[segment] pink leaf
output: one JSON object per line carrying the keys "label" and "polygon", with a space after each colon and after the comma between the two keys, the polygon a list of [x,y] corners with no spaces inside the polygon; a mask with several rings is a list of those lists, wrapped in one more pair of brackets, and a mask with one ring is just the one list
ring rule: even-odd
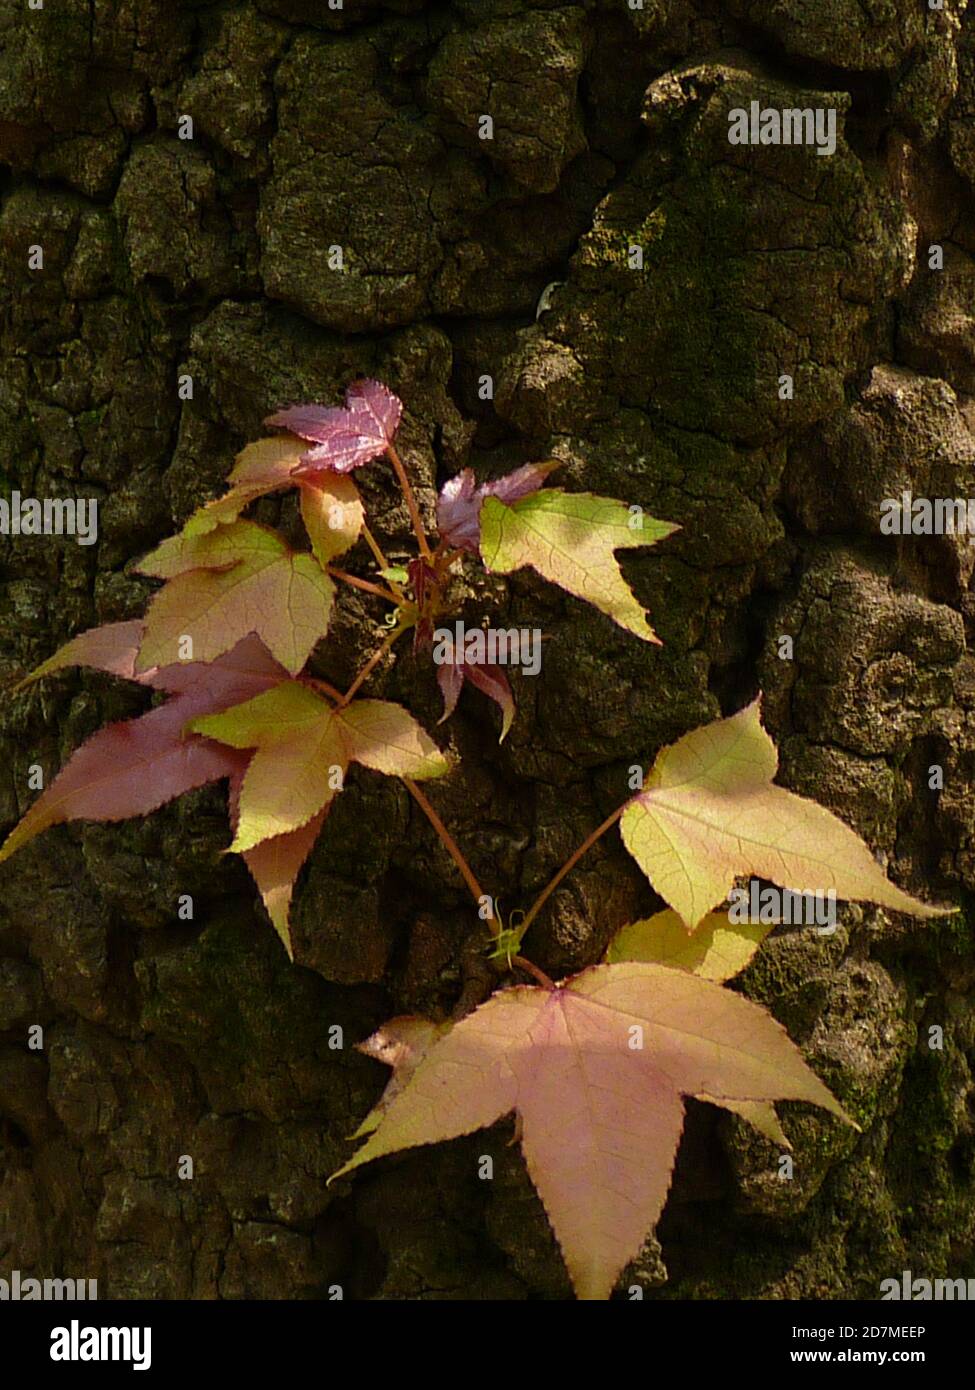
{"label": "pink leaf", "polygon": [[266,424],[285,428],[317,445],[303,457],[293,476],[298,478],[315,476],[324,472],[347,473],[384,453],[391,443],[401,418],[402,404],[392,392],[376,380],[366,379],[355,383],[347,390],[345,407],[327,408],[311,405],[291,407],[267,418]]}
{"label": "pink leaf", "polygon": [[516,710],[514,698],[507,677],[499,667],[488,663],[476,664],[466,659],[462,653],[458,653],[453,639],[445,636],[440,639],[446,660],[438,664],[437,679],[444,701],[444,711],[438,723],[443,723],[455,710],[464,681],[467,680],[496,703],[502,711],[502,730],[499,742],[503,741],[510,729]]}
{"label": "pink leaf", "polygon": [[477,553],[480,535],[479,514],[485,497],[493,496],[504,502],[510,502],[537,491],[550,473],[560,466],[559,461],[550,460],[544,463],[532,463],[524,465],[499,479],[476,487],[473,471],[467,468],[447,482],[442,489],[437,504],[437,518],[440,535],[453,547]]}
{"label": "pink leaf", "polygon": [[212,664],[194,663],[146,672],[141,680],[172,692],[176,698],[136,719],[106,726],[79,748],[14,829],[0,851],[0,863],[40,832],[58,823],[79,819],[111,821],[147,814],[185,792],[244,770],[249,756],[216,742],[196,737],[182,738],[184,726],[194,717],[216,713],[277,685],[285,674],[256,637],[248,637]]}

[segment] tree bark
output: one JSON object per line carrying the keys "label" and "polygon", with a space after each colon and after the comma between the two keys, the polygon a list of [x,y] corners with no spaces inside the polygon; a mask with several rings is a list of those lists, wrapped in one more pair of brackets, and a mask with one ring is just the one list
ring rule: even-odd
{"label": "tree bark", "polygon": [[[929,924],[849,905],[834,935],[777,928],[739,986],[771,1009],[863,1130],[855,1134],[809,1106],[782,1105],[795,1176],[782,1180],[777,1150],[735,1118],[693,1101],[659,1232],[624,1278],[659,1298],[877,1298],[884,1277],[975,1277],[975,1022],[970,892],[975,886],[975,665],[967,652],[974,551],[967,535],[887,537],[879,525],[885,498],[975,496],[975,14],[964,2],[825,0],[598,0],[585,3],[251,0],[217,7],[185,0],[61,0],[36,11],[11,1],[0,15],[0,495],[97,497],[100,538],[0,536],[2,669],[12,682],[79,630],[141,614],[152,587],[131,564],[209,498],[269,412],[300,400],[335,404],[354,376],[378,375],[405,401],[400,448],[431,522],[436,487],[464,465],[486,479],[528,460],[559,457],[561,484],[620,498],[683,527],[666,544],[621,560],[664,645],[650,648],[529,573],[465,581],[460,616],[545,630],[541,675],[517,680],[518,720],[501,747],[495,708],[469,688],[442,733],[462,761],[429,795],[503,911],[526,906],[585,835],[629,794],[629,770],[687,731],[764,693],[764,721],[781,749],[781,781],[852,823],[903,886],[963,910]],[[222,787],[195,793],[141,821],[55,828],[0,869],[0,1272],[97,1278],[101,1297],[281,1298],[510,1299],[568,1297],[567,1276],[507,1125],[384,1162],[326,1189],[387,1074],[352,1045],[397,1013],[448,1017],[484,998],[492,982],[480,923],[451,861],[403,787],[360,769],[336,803],[297,890],[290,965],[228,840]],[[0,704],[0,821],[7,830],[30,803],[29,768],[50,777],[96,727],[146,708],[145,694],[102,675],[66,673]],[[615,929],[660,904],[615,836],[605,837],[554,895],[530,933],[531,957],[555,976],[597,961]],[[836,151],[729,143],[729,111],[762,107],[837,111]],[[377,603],[353,593],[314,670],[341,687],[376,641]],[[441,710],[432,668],[405,650],[370,683],[433,728]],[[388,554],[406,555],[410,523],[392,478],[378,463],[359,475]],[[256,515],[299,535],[294,503],[265,498]]]}

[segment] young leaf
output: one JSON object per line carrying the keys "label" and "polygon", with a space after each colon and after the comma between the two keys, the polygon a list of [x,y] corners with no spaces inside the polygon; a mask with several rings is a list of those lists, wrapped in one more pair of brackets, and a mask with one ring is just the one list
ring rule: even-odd
{"label": "young leaf", "polygon": [[393,1097],[368,1141],[330,1181],[381,1155],[470,1133],[515,1110],[521,1119],[521,1144],[528,1168],[560,1244],[577,1294],[583,1299],[606,1299],[621,1268],[635,1255],[663,1209],[683,1121],[683,1096],[705,1095],[737,1101],[805,1100],[848,1118],[776,1022],[758,1005],[687,972],[641,963],[595,966],[552,990],[524,986],[500,991],[432,1045],[400,1092]]}
{"label": "young leaf", "polygon": [[438,723],[442,723],[452,715],[456,707],[465,680],[469,681],[498,705],[502,712],[502,726],[499,742],[503,741],[510,729],[516,710],[514,698],[507,677],[499,667],[488,663],[481,665],[471,662],[456,652],[452,638],[447,637],[439,639],[444,643],[443,659],[437,668],[437,680],[444,702],[444,711]]}
{"label": "young leaf", "polygon": [[295,477],[314,477],[324,472],[347,473],[384,453],[392,440],[401,419],[402,402],[380,382],[367,379],[356,382],[347,389],[345,408],[325,408],[313,405],[291,407],[267,418],[266,424],[285,428],[306,440],[315,442],[316,447],[306,452],[295,472]]}
{"label": "young leaf", "polygon": [[316,558],[324,566],[351,548],[361,533],[365,514],[363,502],[351,478],[325,474],[315,481],[302,485],[300,489],[302,517]]}
{"label": "young leaf", "polygon": [[248,444],[238,455],[228,479],[230,490],[223,496],[198,509],[184,526],[182,536],[189,537],[203,535],[221,524],[228,524],[236,520],[245,507],[258,498],[282,488],[294,486],[293,470],[299,465],[305,446],[296,436],[290,435],[263,439]]}
{"label": "young leaf", "polygon": [[348,765],[352,760],[384,773],[420,779],[441,776],[449,765],[426,734],[402,707],[366,699],[337,710],[303,684],[291,680],[220,715],[194,720],[188,728],[238,749],[255,749],[241,786],[238,823],[231,850],[243,853],[267,840],[301,828],[326,805],[341,788]]}
{"label": "young leaf", "polygon": [[560,466],[560,460],[549,461],[524,465],[499,479],[477,486],[473,471],[467,468],[444,484],[437,502],[437,522],[439,534],[453,547],[477,554],[480,541],[480,515],[482,504],[487,497],[495,497],[508,504],[537,491],[550,473]]}
{"label": "young leaf", "polygon": [[657,913],[653,917],[625,925],[613,938],[606,953],[605,962],[645,961],[688,970],[706,979],[722,983],[745,968],[774,924],[753,922],[737,924],[731,922],[726,912],[708,913],[691,935],[677,912],[668,909]]}
{"label": "young leaf", "polygon": [[623,841],[654,887],[693,931],[715,905],[727,897],[737,876],[754,875],[795,891],[834,892],[839,899],[867,900],[899,912],[926,917],[955,910],[923,903],[889,882],[862,840],[844,823],[820,805],[772,784],[777,770],[777,751],[759,720],[759,699],[737,714],[695,730],[660,753],[642,791],[629,803],[620,821]]}
{"label": "young leaf", "polygon": [[[327,806],[305,825],[296,830],[266,840],[243,854],[243,858],[257,886],[269,916],[291,960],[293,956],[289,925],[290,908],[296,879],[316,841],[328,812]],[[239,796],[244,773],[243,767],[231,780],[229,796],[231,828],[235,833],[239,820]]]}
{"label": "young leaf", "polygon": [[570,494],[558,489],[547,489],[523,498],[509,505],[493,497],[486,498],[481,509],[481,556],[488,570],[505,574],[530,565],[544,578],[598,608],[625,629],[648,642],[659,642],[622,574],[614,550],[651,545],[680,528],[639,514],[639,526],[633,526],[634,516],[623,502],[586,493]]}
{"label": "young leaf", "polygon": [[393,1074],[388,1081],[380,1099],[351,1137],[355,1139],[362,1138],[374,1131],[391,1102],[404,1087],[435,1041],[450,1031],[450,1023],[437,1024],[417,1016],[402,1016],[389,1021],[367,1039],[357,1045],[357,1050],[393,1068]]}
{"label": "young leaf", "polygon": [[137,661],[137,671],[178,662],[186,636],[192,640],[192,659],[205,662],[214,660],[251,632],[257,634],[277,660],[292,674],[302,669],[315,644],[328,628],[335,587],[313,556],[292,553],[274,532],[252,522],[238,521],[197,537],[178,536],[158,547],[139,567],[142,573],[170,580],[149,604],[143,641]]}
{"label": "young leaf", "polygon": [[[181,737],[187,721],[205,712],[219,710],[278,682],[284,673],[252,637],[210,667],[191,662],[176,672],[151,673],[154,683],[181,684],[172,701],[135,719],[106,726],[75,751],[59,774],[28,811],[0,850],[0,863],[40,832],[58,823],[79,819],[113,821],[148,813],[185,792],[241,771],[243,759],[229,749],[203,739]],[[94,646],[74,641],[75,650],[92,656]]]}
{"label": "young leaf", "polygon": [[84,666],[128,679],[142,679],[135,675],[135,662],[145,627],[140,619],[104,625],[82,632],[68,642],[21,681],[14,689],[20,690],[42,678],[73,666]]}

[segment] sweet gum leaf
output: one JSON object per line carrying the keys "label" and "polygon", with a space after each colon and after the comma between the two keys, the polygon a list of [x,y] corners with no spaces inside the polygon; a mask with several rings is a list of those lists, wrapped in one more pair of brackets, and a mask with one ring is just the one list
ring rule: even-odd
{"label": "sweet gum leaf", "polygon": [[160,577],[173,576],[150,603],[146,617],[145,632],[136,665],[138,671],[179,661],[185,637],[192,639],[192,660],[212,661],[252,632],[258,635],[276,659],[291,673],[299,671],[328,627],[336,587],[313,556],[293,553],[274,532],[249,521],[238,521],[195,538],[178,537],[153,552],[140,566],[141,572]]}
{"label": "sweet gum leaf", "polygon": [[502,725],[499,742],[503,742],[511,727],[516,711],[514,697],[506,675],[498,666],[488,663],[478,664],[457,653],[452,637],[442,637],[441,641],[443,649],[443,658],[437,666],[437,679],[444,703],[443,713],[438,723],[444,723],[455,711],[463,685],[468,681],[497,704],[502,711]]}
{"label": "sweet gum leaf", "polygon": [[[567,493],[559,489],[545,489],[507,505],[494,496],[485,499],[480,512],[480,552],[485,565],[492,572],[509,573],[528,565],[536,570],[542,577],[595,606],[621,626],[646,641],[658,643],[643,610],[626,583],[614,554],[615,550],[652,545],[680,528],[631,511],[623,502],[586,493]],[[636,517],[640,527],[631,524]]]}
{"label": "sweet gum leaf", "polygon": [[330,1181],[382,1155],[471,1133],[515,1110],[521,1121],[521,1144],[527,1166],[561,1247],[576,1293],[583,1299],[607,1299],[620,1270],[637,1253],[664,1206],[684,1119],[684,1097],[706,1095],[719,1101],[769,1102],[776,1099],[805,1100],[847,1120],[845,1112],[806,1064],[782,1027],[755,1003],[685,971],[641,963],[594,966],[552,990],[524,986],[502,990],[431,1045],[401,1090],[390,1100],[372,1136]]}
{"label": "sweet gum leaf", "polygon": [[248,444],[237,456],[234,467],[228,477],[229,491],[196,511],[183,528],[183,537],[191,537],[205,534],[221,524],[227,524],[237,519],[243,509],[258,498],[282,488],[295,486],[296,481],[292,475],[306,449],[304,443],[293,434],[259,440]]}
{"label": "sweet gum leaf", "polygon": [[193,721],[188,729],[236,748],[255,750],[240,787],[238,820],[231,850],[243,853],[268,840],[300,829],[331,801],[341,787],[349,763],[355,761],[384,773],[420,779],[439,776],[448,770],[447,760],[403,707],[381,701],[363,700],[338,710],[301,682],[289,681],[219,715]]}
{"label": "sweet gum leaf", "polygon": [[386,1086],[380,1099],[351,1137],[355,1139],[363,1138],[377,1128],[383,1115],[396,1095],[402,1090],[434,1042],[451,1030],[449,1023],[437,1024],[421,1017],[403,1016],[390,1020],[363,1042],[356,1045],[358,1051],[393,1068],[393,1073]]}
{"label": "sweet gum leaf", "polygon": [[[182,737],[185,724],[194,717],[223,708],[277,683],[285,674],[253,637],[248,639],[211,666],[191,662],[176,672],[150,673],[154,682],[175,690],[175,698],[136,719],[107,726],[81,746],[21,820],[0,850],[0,863],[44,829],[56,824],[77,819],[113,821],[148,813],[185,792],[242,771],[242,756],[205,739]],[[118,624],[114,636],[128,639],[117,631],[129,625]]]}
{"label": "sweet gum leaf", "polygon": [[351,548],[358,540],[364,522],[365,510],[359,493],[351,479],[338,475],[324,475],[319,479],[302,486],[300,490],[302,517],[316,558],[323,567]]}
{"label": "sweet gum leaf", "polygon": [[135,673],[135,663],[145,627],[140,619],[106,625],[85,631],[73,638],[14,687],[18,691],[40,679],[73,666],[84,666],[128,679],[139,679]]}
{"label": "sweet gum leaf", "polygon": [[350,759],[340,725],[329,704],[300,682],[289,681],[221,714],[194,720],[187,728],[235,748],[255,750],[241,783],[236,831],[230,850],[242,853],[270,839],[302,828],[327,805],[339,788]]}
{"label": "sweet gum leaf", "polygon": [[776,747],[759,722],[760,699],[737,714],[696,729],[660,753],[642,791],[628,805],[619,823],[624,843],[654,887],[693,931],[713,907],[727,897],[737,876],[754,875],[799,892],[833,892],[843,900],[867,900],[899,912],[927,918],[955,910],[923,903],[889,882],[861,837],[824,807],[773,784],[778,762]]}
{"label": "sweet gum leaf", "polygon": [[792,1145],[782,1129],[773,1105],[769,1102],[722,1099],[702,1093],[695,1098],[735,1114],[748,1123],[772,1143],[782,1149],[791,1151]]}
{"label": "sweet gum leaf", "polygon": [[364,699],[355,701],[344,709],[340,716],[349,751],[350,759],[381,773],[421,780],[440,777],[449,770],[449,764],[434,742],[410,714],[400,706],[386,701]]}
{"label": "sweet gum leaf", "polygon": [[[295,881],[317,839],[328,813],[328,805],[305,825],[296,830],[266,840],[243,854],[244,861],[261,895],[265,908],[290,958],[294,959],[289,921]],[[239,821],[239,805],[240,791],[246,766],[231,779],[229,802],[231,828],[235,834]]]}
{"label": "sweet gum leaf", "polygon": [[650,962],[688,970],[706,979],[723,982],[740,972],[750,961],[774,925],[754,922],[737,924],[730,922],[726,912],[708,913],[690,935],[682,918],[673,910],[665,909],[652,917],[625,925],[611,941],[605,957],[607,964],[630,960]]}
{"label": "sweet gum leaf", "polygon": [[266,424],[285,428],[307,440],[314,442],[316,447],[305,452],[294,474],[298,477],[315,477],[322,473],[347,473],[384,453],[393,439],[402,414],[402,403],[387,387],[371,378],[353,383],[347,390],[344,408],[328,408],[311,405],[291,407],[267,418]]}
{"label": "sweet gum leaf", "polygon": [[487,497],[495,497],[508,504],[538,490],[550,474],[561,465],[559,460],[548,460],[540,463],[530,463],[522,466],[496,480],[477,486],[473,471],[467,468],[444,484],[437,502],[437,521],[439,533],[452,547],[477,553],[480,539],[480,515],[482,504]]}

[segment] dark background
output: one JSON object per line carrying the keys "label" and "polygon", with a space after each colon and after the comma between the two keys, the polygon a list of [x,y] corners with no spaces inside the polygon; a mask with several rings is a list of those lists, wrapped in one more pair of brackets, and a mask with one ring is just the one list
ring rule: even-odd
{"label": "dark background", "polygon": [[[466,463],[483,478],[555,453],[563,485],[621,497],[685,528],[656,550],[625,555],[622,565],[666,646],[653,649],[528,574],[471,583],[462,616],[549,632],[541,676],[517,681],[519,719],[501,749],[495,708],[471,691],[442,735],[464,762],[431,796],[505,911],[526,905],[585,834],[627,795],[627,771],[697,724],[741,707],[761,686],[786,785],[827,805],[859,829],[903,886],[967,905],[974,882],[975,666],[967,653],[974,551],[967,538],[881,538],[880,501],[901,495],[975,497],[975,13],[956,0],[930,15],[923,0],[661,0],[568,4],[486,0],[440,4],[265,0],[227,5],[168,0],[0,0],[0,484],[29,496],[98,496],[101,540],[0,538],[1,668],[13,681],[82,628],[139,614],[152,587],[127,567],[211,495],[268,411],[297,400],[336,402],[352,377],[377,374],[406,402],[399,441],[429,516],[436,486]],[[402,787],[359,769],[338,802],[298,887],[291,966],[228,842],[222,787],[194,794],[140,822],[54,829],[0,870],[0,1271],[98,1278],[102,1297],[320,1297],[337,1282],[350,1298],[565,1298],[567,1277],[506,1125],[324,1185],[386,1075],[351,1045],[394,1013],[450,1014],[489,988],[482,929],[446,856]],[[775,1149],[731,1117],[693,1103],[660,1236],[626,1277],[668,1297],[877,1298],[882,1277],[975,1275],[973,940],[968,915],[926,924],[850,907],[832,939],[780,928],[744,977],[864,1129],[861,1136],[807,1106],[780,1107],[795,1150],[795,1180],[779,1182]],[[146,694],[100,675],[69,672],[0,706],[0,821],[7,830],[28,805],[27,766],[54,771],[100,724],[144,709]],[[530,954],[553,973],[593,963],[615,929],[658,902],[613,835],[565,883],[531,933]],[[728,109],[760,104],[839,108],[838,152],[728,145]],[[373,642],[375,607],[351,599],[316,668],[341,685]],[[404,651],[371,691],[404,701],[429,728],[440,714],[433,670]],[[390,553],[406,554],[408,519],[386,469],[359,474]],[[293,502],[266,501],[257,516],[293,530]],[[44,1024],[44,1052],[25,1047],[30,1024]],[[345,274],[328,270],[328,246],[343,246]],[[495,1156],[494,1182],[476,1178],[482,1153]],[[27,270],[30,245],[44,245],[44,272]],[[183,893],[194,896],[194,921],[175,917]],[[493,142],[476,137],[482,113],[496,122]],[[945,269],[928,269],[930,244],[944,246]],[[795,400],[778,399],[782,373],[795,377]],[[329,1051],[328,1026],[339,1023],[347,1046]],[[944,1051],[928,1049],[929,1026],[944,1027]],[[779,660],[779,636],[794,638],[794,661]],[[536,323],[540,294],[563,281]]]}

